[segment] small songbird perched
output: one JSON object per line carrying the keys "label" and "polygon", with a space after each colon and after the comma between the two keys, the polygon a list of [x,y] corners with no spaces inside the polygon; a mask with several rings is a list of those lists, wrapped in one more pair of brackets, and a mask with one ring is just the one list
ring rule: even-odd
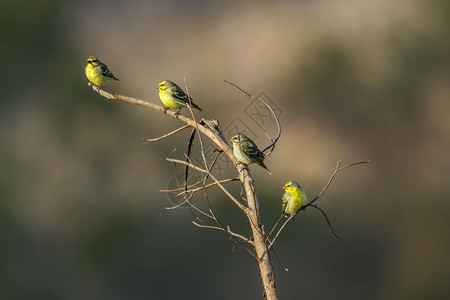
{"label": "small songbird perched", "polygon": [[297,214],[297,213],[303,206],[307,204],[307,198],[305,190],[295,181],[289,181],[282,187],[285,191],[282,197],[282,213],[287,217]]}
{"label": "small songbird perched", "polygon": [[178,85],[171,81],[166,80],[159,83],[159,96],[163,104],[169,107],[174,109],[178,109],[178,114],[182,108],[191,105],[191,107],[203,111],[198,105],[193,102],[193,99],[188,96]]}
{"label": "small songbird perched", "polygon": [[90,56],[87,60],[87,64],[85,70],[86,76],[90,82],[96,85],[100,88],[112,79],[119,81],[108,68],[105,64],[101,62],[98,58],[94,56]]}
{"label": "small songbird perched", "polygon": [[259,165],[265,169],[271,174],[269,170],[264,163],[265,156],[263,152],[261,152],[253,141],[242,133],[238,133],[231,138],[233,145],[233,153],[239,162],[243,163],[247,165],[255,163]]}

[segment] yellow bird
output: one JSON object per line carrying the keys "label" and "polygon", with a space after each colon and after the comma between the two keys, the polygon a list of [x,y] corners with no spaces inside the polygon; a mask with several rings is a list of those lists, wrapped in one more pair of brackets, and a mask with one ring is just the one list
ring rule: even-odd
{"label": "yellow bird", "polygon": [[282,187],[285,191],[282,197],[282,214],[288,216],[297,214],[302,207],[307,204],[307,198],[305,190],[295,181],[289,181]]}
{"label": "yellow bird", "polygon": [[86,76],[90,82],[94,84],[100,88],[109,81],[113,79],[119,81],[108,68],[105,64],[101,62],[98,58],[94,56],[90,56],[87,60],[87,64],[85,70]]}
{"label": "yellow bird", "polygon": [[255,143],[249,138],[242,133],[238,133],[231,138],[233,145],[233,153],[237,160],[247,165],[255,163],[259,165],[265,169],[271,174],[271,173],[264,163],[265,156],[263,152],[259,150]]}
{"label": "yellow bird", "polygon": [[203,111],[198,105],[193,102],[193,99],[188,96],[178,85],[171,81],[166,80],[159,83],[159,96],[163,104],[169,107],[174,109],[178,109],[178,114],[182,107],[187,107],[191,104],[191,107]]}

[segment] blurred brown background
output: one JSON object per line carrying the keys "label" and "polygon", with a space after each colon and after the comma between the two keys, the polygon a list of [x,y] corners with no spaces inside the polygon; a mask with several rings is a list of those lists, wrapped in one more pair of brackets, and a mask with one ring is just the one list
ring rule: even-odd
{"label": "blurred brown background", "polygon": [[[283,133],[275,152],[266,161],[273,174],[252,165],[266,226],[271,226],[280,214],[281,187],[288,178],[298,180],[313,198],[324,185],[339,159],[346,163],[369,159],[373,162],[341,172],[318,204],[325,209],[342,241],[334,241],[320,213],[310,209],[302,212],[281,236],[276,247],[277,254],[290,271],[286,272],[274,261],[281,299],[448,299],[450,295],[450,233],[450,155],[450,2],[442,0],[356,1],[284,1],[268,3],[253,1],[165,1],[2,1],[1,33],[0,200],[0,298],[7,299],[259,299],[262,291],[255,261],[239,247],[234,253],[226,235],[192,226],[193,217],[187,209],[165,210],[171,203],[167,195],[160,192],[182,170],[163,160],[176,147],[175,157],[182,157],[188,135],[187,131],[156,144],[143,145],[142,137],[156,137],[178,127],[180,123],[154,111],[104,99],[87,87],[84,69],[87,56],[97,55],[121,81],[110,84],[106,89],[159,103],[156,87],[158,82],[169,78],[182,86],[185,75],[192,95],[205,110],[197,116],[219,119],[223,126],[233,124],[237,115],[256,133],[259,146],[269,143],[244,112],[249,100],[222,80],[227,79],[255,94],[263,92],[280,107]],[[238,232],[249,233],[242,215],[220,192],[212,193],[212,203],[220,218]],[[238,184],[231,187],[238,196]]]}

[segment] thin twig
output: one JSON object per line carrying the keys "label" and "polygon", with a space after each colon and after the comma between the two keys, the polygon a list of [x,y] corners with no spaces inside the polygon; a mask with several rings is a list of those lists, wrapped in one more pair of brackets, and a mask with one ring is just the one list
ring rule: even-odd
{"label": "thin twig", "polygon": [[329,227],[333,234],[335,239],[337,239],[341,240],[343,239],[338,236],[337,235],[334,230],[325,212],[316,205],[309,205],[314,208],[315,208],[321,212],[325,218],[327,222]]}
{"label": "thin twig", "polygon": [[[187,95],[188,95],[189,104],[188,108],[190,112],[191,116],[195,123],[195,127],[198,131],[198,124],[194,113],[192,109],[192,105],[191,100],[189,89],[187,83],[186,77],[184,75],[184,81]],[[201,148],[201,153],[205,169],[209,169],[208,166],[204,150],[204,148],[201,134],[198,132],[200,146]]]}
{"label": "thin twig", "polygon": [[272,143],[261,151],[264,153],[269,149],[272,148],[266,155],[267,156],[269,156],[274,148],[276,143],[280,137],[281,135],[281,125],[279,121],[278,117],[269,104],[263,99],[255,96],[249,93],[237,85],[233,83],[226,80],[225,81],[225,82],[233,86],[243,92],[245,96],[255,99],[263,103],[270,111],[276,122],[277,126],[277,135],[274,139],[269,136],[267,132],[265,132],[266,136],[270,139]]}
{"label": "thin twig", "polygon": [[[172,207],[166,207],[167,210],[170,210],[175,209],[185,204],[186,203],[188,204],[190,208],[192,208],[203,215],[211,219],[214,219],[214,217],[205,212],[190,202],[191,198],[193,197],[195,193],[192,193],[185,199],[180,203]],[[203,221],[201,220],[196,217],[199,221]]]}
{"label": "thin twig", "polygon": [[[202,222],[202,220],[197,217],[192,211],[192,208],[204,215],[212,219],[214,219],[214,218],[203,211],[190,202],[190,200],[194,195],[196,193],[191,193],[187,198],[180,203],[172,207],[167,207],[165,208],[169,210],[177,208],[187,203],[189,204],[189,208],[192,215],[198,220]],[[168,156],[173,153],[176,149],[172,150]],[[165,158],[168,159],[169,157]],[[176,165],[175,161],[174,164]]]}
{"label": "thin twig", "polygon": [[257,260],[258,260],[257,256],[249,249],[238,240],[234,238],[238,238],[243,240],[254,246],[254,242],[253,241],[246,238],[239,234],[237,234],[221,227],[206,225],[199,224],[193,221],[192,223],[196,226],[201,228],[214,229],[218,230],[223,231],[230,235],[230,238],[243,247],[244,250],[246,251]]}
{"label": "thin twig", "polygon": [[175,130],[157,138],[143,138],[144,142],[145,140],[144,144],[147,144],[152,142],[156,142],[168,137],[176,133],[189,127],[190,127],[189,125],[185,125]]}
{"label": "thin twig", "polygon": [[[194,189],[184,190],[184,187],[180,188],[173,189],[167,190],[160,190],[160,192],[168,192],[183,191],[174,196],[178,197],[184,194],[191,193],[190,197],[182,202],[174,206],[170,207],[166,207],[166,209],[175,209],[182,206],[184,204],[198,191],[213,186],[218,185],[216,184],[218,183],[214,182]],[[237,178],[233,178],[222,180],[220,180],[219,183],[226,183],[239,180],[238,176]],[[210,174],[206,174],[205,178],[200,179],[198,182],[191,185],[188,187],[192,187],[204,182],[209,175]],[[217,158],[220,153],[218,153],[213,162],[210,166],[210,169],[212,169]]]}
{"label": "thin twig", "polygon": [[[188,187],[189,189],[205,181],[209,176],[207,173],[203,178],[192,184],[188,185]],[[217,154],[213,160],[209,168],[209,171],[212,171],[212,169],[214,166],[217,160],[219,155],[224,152],[221,149]],[[164,190],[160,190],[160,192],[170,192],[183,191],[185,187],[181,187],[179,188]],[[237,180],[239,180],[239,177],[235,177],[232,181]],[[222,183],[231,181],[229,180],[223,181],[225,182],[219,181]],[[189,192],[189,191],[190,190],[186,191]]]}
{"label": "thin twig", "polygon": [[293,220],[294,216],[295,215],[290,215],[289,217],[283,224],[280,228],[279,230],[272,241],[269,240],[269,250],[271,249],[277,238],[287,224],[292,220]]}
{"label": "thin twig", "polygon": [[279,218],[275,224],[272,228],[268,235],[267,234],[266,241],[270,238],[270,237],[274,230],[275,230],[279,223],[283,218],[284,217],[287,215],[283,212],[283,213]]}
{"label": "thin twig", "polygon": [[[191,153],[193,146],[193,141],[195,136],[196,128],[193,128],[191,132],[191,134],[188,143],[187,159],[188,161],[190,158]],[[187,191],[188,185],[187,180],[188,182],[188,175],[189,167],[187,166],[185,166],[185,170],[184,185],[184,190]]]}
{"label": "thin twig", "polygon": [[[211,182],[213,183],[210,183],[200,187],[192,189],[189,189],[185,191],[181,192],[174,197],[177,197],[183,195],[184,193],[195,192],[196,192],[205,188],[208,188],[217,185],[217,183],[215,182]],[[227,179],[217,181],[222,184],[235,181],[239,181],[239,178],[229,178]]]}
{"label": "thin twig", "polygon": [[228,232],[229,233],[234,236],[243,240],[254,246],[254,242],[251,240],[239,234],[235,233],[230,230],[225,229],[221,227],[214,226],[208,225],[199,224],[193,221],[192,223],[197,226],[203,228],[215,229]]}
{"label": "thin twig", "polygon": [[279,264],[283,267],[286,272],[289,272],[289,269],[284,265],[279,257],[276,252],[274,248],[275,247],[271,247],[271,249],[275,256]]}
{"label": "thin twig", "polygon": [[[188,186],[189,189],[185,192],[190,192],[197,191],[203,188],[204,187],[192,188],[198,185],[202,182],[203,182],[204,178],[202,178],[202,179]],[[183,191],[175,196],[177,197],[184,193],[184,187],[179,187],[181,188],[167,189],[162,189],[158,191],[163,192],[177,192]],[[237,177],[233,178],[231,178],[220,180],[218,181],[221,183],[226,183],[234,181],[238,181],[241,180]],[[207,188],[216,185],[215,181],[206,185],[205,184],[205,188]]]}

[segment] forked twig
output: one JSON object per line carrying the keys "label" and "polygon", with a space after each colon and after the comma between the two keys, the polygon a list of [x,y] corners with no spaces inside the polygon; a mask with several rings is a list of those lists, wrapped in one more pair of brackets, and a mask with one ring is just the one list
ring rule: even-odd
{"label": "forked twig", "polygon": [[335,169],[333,173],[325,186],[320,193],[309,202],[309,203],[302,207],[302,209],[307,209],[305,208],[311,205],[323,195],[323,194],[328,188],[331,183],[332,179],[333,180],[337,173],[345,169],[356,165],[370,163],[370,160],[366,160],[368,161],[361,161],[350,164],[343,167],[340,167],[342,161],[338,161]]}
{"label": "forked twig", "polygon": [[293,219],[295,215],[290,215],[289,217],[283,224],[280,228],[272,241],[269,240],[269,247],[268,245],[269,250],[271,249],[279,235],[287,224]]}
{"label": "forked twig", "polygon": [[268,234],[266,238],[266,242],[270,237],[271,235],[278,225],[283,218],[284,217],[287,215],[283,212],[283,213],[279,218],[272,228],[270,232]]}

